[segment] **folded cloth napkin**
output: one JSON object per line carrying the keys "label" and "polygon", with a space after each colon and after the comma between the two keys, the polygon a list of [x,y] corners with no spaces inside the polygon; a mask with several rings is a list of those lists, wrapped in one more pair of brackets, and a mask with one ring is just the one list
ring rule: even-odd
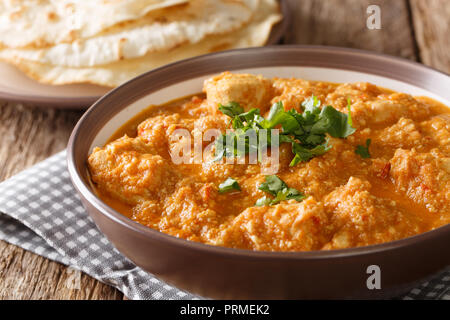
{"label": "folded cloth napkin", "polygon": [[[135,265],[117,251],[109,241],[100,233],[82,205],[70,180],[66,164],[66,152],[63,151],[5,181],[0,184],[0,239],[21,247],[32,252],[82,271],[100,281],[115,287],[131,299],[199,299],[199,297],[173,287],[156,278]],[[413,290],[399,299],[450,299],[450,269]]]}

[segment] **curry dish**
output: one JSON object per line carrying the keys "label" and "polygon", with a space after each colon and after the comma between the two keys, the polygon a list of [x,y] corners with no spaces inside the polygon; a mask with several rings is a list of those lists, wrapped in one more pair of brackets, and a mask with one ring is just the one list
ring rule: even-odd
{"label": "curry dish", "polygon": [[[225,72],[204,82],[204,93],[149,108],[124,125],[104,147],[94,149],[88,160],[89,172],[97,193],[104,202],[130,218],[146,226],[177,237],[213,245],[254,250],[279,251],[299,251],[341,249],[388,242],[428,231],[450,223],[450,109],[432,99],[395,92],[367,83],[340,84],[292,79],[267,79],[261,76]],[[268,175],[262,170],[266,164],[263,160],[253,164],[225,163],[230,150],[219,152],[218,137],[210,155],[198,162],[175,164],[172,155],[182,145],[192,145],[194,139],[173,139],[173,132],[178,129],[185,129],[194,137],[211,129],[217,129],[225,135],[227,129],[254,128],[261,129],[267,127],[280,129],[279,162],[275,173]],[[203,141],[199,149],[206,149],[211,143]],[[251,153],[250,146],[243,157],[248,158]]]}

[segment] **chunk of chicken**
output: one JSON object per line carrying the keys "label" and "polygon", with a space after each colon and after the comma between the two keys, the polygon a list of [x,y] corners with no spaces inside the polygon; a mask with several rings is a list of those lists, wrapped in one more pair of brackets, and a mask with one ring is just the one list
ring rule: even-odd
{"label": "chunk of chicken", "polygon": [[332,216],[330,225],[335,229],[333,238],[323,249],[340,249],[367,245],[377,243],[381,243],[403,238],[420,232],[418,225],[411,219],[396,208],[396,203],[387,199],[380,198],[373,195],[369,191],[371,187],[369,182],[352,176],[345,185],[337,188],[325,198],[325,206]]}
{"label": "chunk of chicken", "polygon": [[208,102],[213,109],[217,109],[218,104],[227,104],[230,102],[237,102],[247,111],[253,108],[260,108],[262,114],[270,108],[270,101],[273,94],[272,81],[261,76],[257,76],[249,74],[232,74],[228,72],[225,72],[209,79],[204,82],[203,91],[206,92]]}
{"label": "chunk of chicken", "polygon": [[390,162],[391,166],[390,172],[398,191],[405,194],[416,203],[426,206],[430,212],[440,212],[445,220],[450,222],[450,159],[435,149],[428,153],[419,153],[414,150],[408,150],[398,149]]}
{"label": "chunk of chicken", "polygon": [[160,156],[149,153],[151,150],[142,138],[130,138],[124,135],[124,137],[109,144],[103,148],[95,148],[88,159],[88,163],[92,179],[99,189],[107,192],[127,203],[134,205],[143,200],[152,199],[170,192],[177,179],[176,175],[171,169],[168,163]]}
{"label": "chunk of chicken", "polygon": [[178,113],[176,113],[169,115],[160,115],[146,119],[146,120],[139,124],[137,131],[138,136],[145,140],[146,144],[152,147],[155,153],[166,156],[170,138],[174,130],[180,128],[184,128],[191,131],[193,127],[193,120],[187,119],[182,119]]}
{"label": "chunk of chicken", "polygon": [[450,115],[446,114],[447,115],[443,115],[434,117],[429,120],[425,121],[420,124],[421,129],[438,145],[440,150],[447,153],[447,156],[450,152]]}
{"label": "chunk of chicken", "polygon": [[194,183],[188,179],[184,181],[182,179],[177,185],[173,193],[168,196],[164,203],[164,213],[159,223],[160,230],[175,236],[197,241],[207,242],[216,235],[220,221],[219,217],[214,209],[214,204],[217,193],[212,190],[216,189],[212,183]]}
{"label": "chunk of chicken", "polygon": [[300,79],[273,78],[273,88],[274,86],[276,96],[272,99],[272,103],[281,101],[283,103],[285,110],[293,109],[293,108],[300,112],[301,109],[301,104],[307,99],[314,95],[321,101],[324,101],[325,98],[330,89],[330,86],[326,84],[320,85],[313,81],[309,81]]}
{"label": "chunk of chicken", "polygon": [[215,243],[219,245],[257,250],[276,251],[276,250],[291,251],[318,250],[328,241],[331,236],[328,228],[329,218],[322,204],[310,197],[299,204],[294,200],[269,207],[250,207],[237,216],[227,228],[223,230],[220,239],[222,243]]}
{"label": "chunk of chicken", "polygon": [[415,123],[410,119],[405,118],[401,118],[397,123],[391,126],[379,131],[376,138],[374,142],[379,144],[385,148],[387,147],[402,148],[409,148],[418,147],[427,142],[423,140],[423,137],[416,127]]}

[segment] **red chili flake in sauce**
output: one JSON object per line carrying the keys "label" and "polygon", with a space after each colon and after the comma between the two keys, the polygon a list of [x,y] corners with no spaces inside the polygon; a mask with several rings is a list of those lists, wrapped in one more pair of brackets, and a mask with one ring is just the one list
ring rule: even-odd
{"label": "red chili flake in sauce", "polygon": [[312,218],[313,222],[317,225],[319,225],[321,220],[320,219],[319,217],[313,216]]}
{"label": "red chili flake in sauce", "polygon": [[425,192],[430,191],[431,192],[432,191],[431,188],[426,185],[422,183],[421,182],[421,187]]}
{"label": "red chili flake in sauce", "polygon": [[383,179],[386,179],[388,176],[391,168],[391,164],[389,163],[387,163],[383,168],[380,173],[380,177]]}
{"label": "red chili flake in sauce", "polygon": [[210,185],[206,185],[208,186],[203,187],[203,192],[202,197],[203,195],[203,200],[208,201],[210,199],[211,195],[212,187]]}

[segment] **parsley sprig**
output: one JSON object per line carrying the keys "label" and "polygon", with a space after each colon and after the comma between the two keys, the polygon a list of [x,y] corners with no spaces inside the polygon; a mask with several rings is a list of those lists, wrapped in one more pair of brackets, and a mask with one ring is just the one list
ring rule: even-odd
{"label": "parsley sprig", "polygon": [[[281,127],[282,131],[279,136],[279,143],[291,143],[294,157],[289,166],[294,166],[300,162],[307,161],[328,151],[331,147],[325,134],[338,138],[345,138],[354,133],[355,129],[352,125],[350,110],[348,115],[337,110],[331,106],[321,107],[321,102],[313,96],[301,103],[302,113],[294,109],[286,111],[281,101],[273,104],[266,119],[260,115],[260,109],[254,108],[246,112],[237,102],[231,102],[226,105],[219,105],[219,110],[231,118],[233,131],[219,137],[216,142],[216,158],[243,156],[248,153],[261,151],[262,148],[268,148],[272,145],[270,130]],[[259,132],[263,129],[267,130],[267,145],[259,145]],[[238,145],[244,145],[243,150],[239,150]],[[258,139],[249,139],[253,135]]]}
{"label": "parsley sprig", "polygon": [[265,196],[257,200],[255,204],[257,206],[273,205],[277,204],[282,201],[287,200],[293,199],[300,202],[305,198],[305,195],[293,188],[289,188],[285,182],[275,175],[269,175],[265,177],[265,182],[260,185],[259,188],[261,190],[268,193],[274,197],[273,199]]}

